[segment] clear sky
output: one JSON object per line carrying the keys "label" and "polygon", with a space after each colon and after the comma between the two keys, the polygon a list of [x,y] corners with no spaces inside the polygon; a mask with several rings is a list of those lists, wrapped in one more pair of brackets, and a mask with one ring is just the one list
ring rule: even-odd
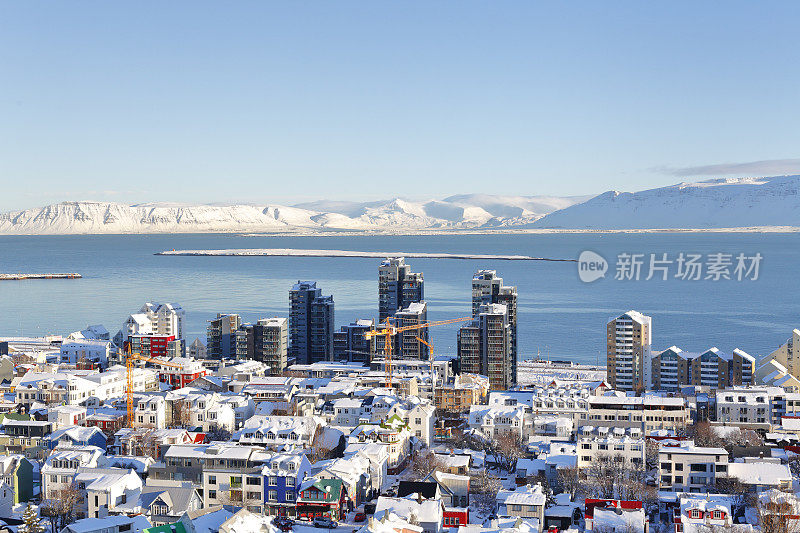
{"label": "clear sky", "polygon": [[697,177],[800,173],[800,2],[489,2],[364,2],[72,2],[4,1],[0,10],[0,211],[72,200],[290,203],[318,199],[381,199],[399,195],[419,199],[475,192],[521,195],[571,195],[648,188]]}

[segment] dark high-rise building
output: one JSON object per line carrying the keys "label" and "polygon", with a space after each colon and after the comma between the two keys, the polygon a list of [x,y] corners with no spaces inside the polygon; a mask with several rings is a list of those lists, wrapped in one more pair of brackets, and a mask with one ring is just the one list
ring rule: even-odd
{"label": "dark high-rise building", "polygon": [[379,269],[379,285],[378,289],[379,305],[379,322],[383,323],[388,317],[392,317],[397,311],[405,308],[412,304],[424,300],[424,281],[422,273],[412,273],[410,265],[405,264],[404,258],[388,258],[381,262]]}
{"label": "dark high-rise building", "polygon": [[289,354],[296,364],[308,364],[318,361],[331,361],[333,356],[334,302],[332,296],[323,297],[315,282],[306,282],[298,281],[290,291],[290,299],[291,307],[289,321]]}
{"label": "dark high-rise building", "polygon": [[374,328],[375,323],[373,319],[365,320],[361,319],[348,325],[341,326],[339,331],[333,333],[334,350],[334,360],[341,362],[358,362],[368,366],[372,357],[375,353],[376,338],[366,339],[364,335],[365,332]]}
{"label": "dark high-rise building", "polygon": [[517,342],[517,287],[503,285],[503,278],[497,276],[496,270],[480,270],[474,274],[472,282],[472,316],[476,318],[482,305],[489,304],[501,304],[506,307],[510,329],[510,343],[509,350],[512,386],[517,384],[517,363],[518,359]]}
{"label": "dark high-rise building", "polygon": [[273,376],[280,376],[287,366],[288,350],[288,322],[286,318],[260,319],[256,324],[246,324],[241,327],[247,358],[262,362],[269,366],[269,373]]}
{"label": "dark high-rise building", "polygon": [[491,390],[504,390],[514,386],[512,360],[510,356],[511,338],[511,329],[508,318],[508,312],[505,306],[501,304],[484,304],[478,307],[477,317],[468,325],[461,327],[458,332],[458,354],[460,371],[466,373],[474,373],[489,376],[489,382]]}
{"label": "dark high-rise building", "polygon": [[207,328],[207,336],[206,357],[210,359],[234,359],[238,358],[236,337],[237,331],[241,325],[241,320],[239,314],[218,314],[216,318],[209,321]]}

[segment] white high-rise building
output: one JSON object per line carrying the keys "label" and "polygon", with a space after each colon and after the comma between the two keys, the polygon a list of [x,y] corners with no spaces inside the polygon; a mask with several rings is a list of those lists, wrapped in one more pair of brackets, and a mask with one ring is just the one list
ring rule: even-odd
{"label": "white high-rise building", "polygon": [[127,341],[130,335],[156,335],[173,336],[177,339],[184,339],[184,331],[185,311],[177,304],[156,304],[148,302],[137,313],[131,314],[122,326],[122,341]]}
{"label": "white high-rise building", "polygon": [[645,390],[651,386],[651,359],[650,355],[652,338],[652,318],[636,311],[631,310],[609,321],[607,325],[607,377],[609,385],[613,388],[625,391]]}

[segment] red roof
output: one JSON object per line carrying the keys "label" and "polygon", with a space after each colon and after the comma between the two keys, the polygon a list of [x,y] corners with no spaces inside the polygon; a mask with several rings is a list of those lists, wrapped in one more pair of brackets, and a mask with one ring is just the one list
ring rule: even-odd
{"label": "red roof", "polygon": [[615,508],[627,509],[628,510],[642,509],[643,505],[641,501],[627,500],[597,499],[585,499],[585,519],[593,519],[593,514],[596,507],[608,509]]}

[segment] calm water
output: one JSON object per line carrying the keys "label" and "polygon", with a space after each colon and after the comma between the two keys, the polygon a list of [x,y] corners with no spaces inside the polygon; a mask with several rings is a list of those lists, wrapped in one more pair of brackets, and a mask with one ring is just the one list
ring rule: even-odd
{"label": "calm water", "polygon": [[[764,355],[785,341],[793,328],[800,327],[800,299],[795,288],[800,264],[800,234],[643,234],[639,235],[512,235],[385,237],[249,237],[226,235],[27,236],[0,237],[0,272],[80,272],[84,280],[0,281],[0,335],[35,335],[68,332],[101,322],[114,334],[127,316],[148,300],[179,302],[187,312],[189,342],[198,336],[205,340],[206,321],[219,312],[237,312],[247,321],[275,315],[288,316],[288,288],[299,279],[317,280],[324,293],[335,295],[337,325],[377,315],[377,259],[261,257],[173,257],[152,255],[160,250],[265,247],[502,254],[522,254],[559,258],[576,258],[585,248],[598,252],[612,263],[607,277],[589,285],[579,281],[575,263],[410,259],[413,270],[424,272],[430,320],[469,315],[471,274],[478,268],[494,269],[519,291],[519,339],[521,356],[528,357],[539,352],[558,358],[593,363],[604,350],[605,321],[610,317],[632,308],[653,316],[654,347],[665,348],[674,344],[691,351],[717,346],[726,351],[739,347],[754,355]],[[616,257],[619,252],[652,253],[761,253],[764,257],[758,281],[618,281],[613,279]],[[436,353],[454,353],[456,325],[432,329]]]}

